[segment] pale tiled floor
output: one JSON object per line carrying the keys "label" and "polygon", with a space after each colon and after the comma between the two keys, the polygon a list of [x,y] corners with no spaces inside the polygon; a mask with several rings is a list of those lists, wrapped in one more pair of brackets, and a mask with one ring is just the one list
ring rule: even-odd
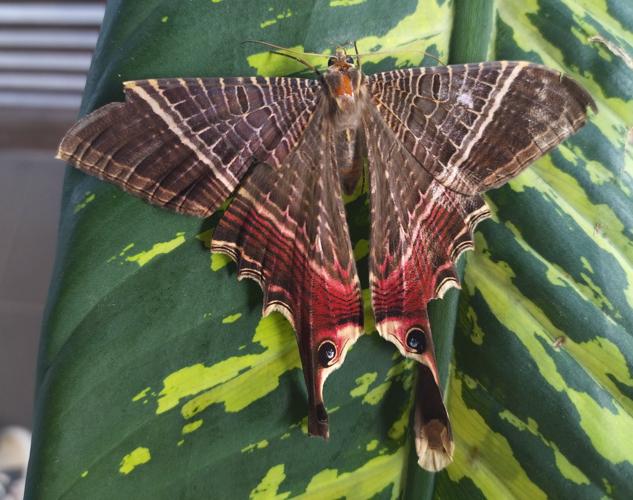
{"label": "pale tiled floor", "polygon": [[[12,141],[7,141],[8,134],[2,128],[7,122],[0,124],[0,426],[18,424],[30,427],[31,421],[37,350],[42,318],[55,252],[62,183],[65,168],[62,162],[53,159],[53,150],[51,146],[59,137],[32,137],[33,147],[40,149],[10,149]],[[28,140],[12,142],[22,148]],[[58,135],[57,130],[50,130],[50,136]]]}

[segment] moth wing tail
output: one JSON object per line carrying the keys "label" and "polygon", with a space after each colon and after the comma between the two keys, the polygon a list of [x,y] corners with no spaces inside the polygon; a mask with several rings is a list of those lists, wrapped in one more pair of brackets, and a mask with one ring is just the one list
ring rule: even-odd
{"label": "moth wing tail", "polygon": [[415,413],[413,427],[418,463],[423,469],[430,471],[440,471],[451,463],[453,459],[454,445],[450,423],[447,411],[445,407],[440,389],[431,370],[424,365],[420,365],[415,400]]}
{"label": "moth wing tail", "polygon": [[417,430],[415,437],[416,450],[418,455],[418,463],[423,469],[434,472],[440,471],[449,465],[453,459],[454,443],[451,434],[450,425],[446,425],[439,420],[433,420],[423,425]]}

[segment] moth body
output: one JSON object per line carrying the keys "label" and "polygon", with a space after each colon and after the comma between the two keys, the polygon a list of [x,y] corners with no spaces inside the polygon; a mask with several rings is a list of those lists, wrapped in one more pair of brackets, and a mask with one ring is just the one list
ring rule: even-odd
{"label": "moth body", "polygon": [[351,194],[358,183],[363,169],[363,158],[366,154],[362,117],[365,113],[369,96],[364,75],[360,69],[354,65],[353,57],[347,56],[344,50],[338,48],[334,56],[328,61],[328,69],[321,79],[324,90],[324,105],[330,118],[328,125],[334,128],[336,162],[339,168],[339,175],[343,190],[347,194]]}
{"label": "moth body", "polygon": [[366,101],[368,96],[363,74],[360,69],[354,66],[352,57],[346,55],[342,49],[338,49],[335,56],[330,58],[327,70],[322,79],[329,106],[330,115],[334,126],[337,131],[360,128]]}

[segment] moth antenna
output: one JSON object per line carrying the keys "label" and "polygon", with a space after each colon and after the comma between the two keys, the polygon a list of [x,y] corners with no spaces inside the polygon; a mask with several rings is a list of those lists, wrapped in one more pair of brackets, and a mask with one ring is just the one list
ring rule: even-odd
{"label": "moth antenna", "polygon": [[267,42],[256,40],[247,39],[241,42],[241,44],[249,43],[253,43],[263,45],[272,48],[285,51],[286,52],[300,56],[303,55],[307,55],[315,57],[319,57],[328,58],[331,56],[329,55],[310,52],[301,52],[274,44]]}
{"label": "moth antenna", "polygon": [[447,66],[439,58],[425,51],[410,50],[404,49],[406,50],[392,50],[372,52],[367,53],[357,54],[357,56],[364,56],[381,55],[403,53],[420,52],[426,56],[432,59],[442,66]]}
{"label": "moth antenna", "polygon": [[[266,46],[271,48],[278,49],[270,52],[272,53],[290,58],[295,60],[299,62],[315,72],[319,77],[321,74],[317,67],[311,64],[304,59],[297,56],[310,55],[308,56],[330,57],[326,55],[308,52],[301,52],[290,49],[274,44],[267,42],[256,40],[249,40],[251,39],[241,42],[242,44],[247,43],[254,43]],[[279,50],[285,51],[281,53]]]}
{"label": "moth antenna", "polygon": [[429,53],[425,51],[423,51],[423,53],[425,56],[430,58],[437,62],[440,66],[447,66],[442,60],[432,54]]}
{"label": "moth antenna", "polygon": [[361,62],[359,53],[356,40],[355,41],[354,39],[353,44],[355,51],[357,62],[357,67],[360,71],[361,67]]}
{"label": "moth antenna", "polygon": [[271,51],[272,54],[275,54],[287,57],[297,61],[303,64],[307,67],[314,71],[317,75],[321,75],[320,71],[318,70],[316,66],[312,65],[306,61],[293,55],[284,53],[282,52],[275,51]]}

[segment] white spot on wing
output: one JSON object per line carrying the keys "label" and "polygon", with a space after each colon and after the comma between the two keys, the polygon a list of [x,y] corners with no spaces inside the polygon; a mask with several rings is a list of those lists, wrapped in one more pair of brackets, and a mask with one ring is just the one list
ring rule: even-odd
{"label": "white spot on wing", "polygon": [[473,100],[471,95],[467,93],[462,93],[464,94],[460,94],[457,100],[458,103],[470,109],[473,108]]}

